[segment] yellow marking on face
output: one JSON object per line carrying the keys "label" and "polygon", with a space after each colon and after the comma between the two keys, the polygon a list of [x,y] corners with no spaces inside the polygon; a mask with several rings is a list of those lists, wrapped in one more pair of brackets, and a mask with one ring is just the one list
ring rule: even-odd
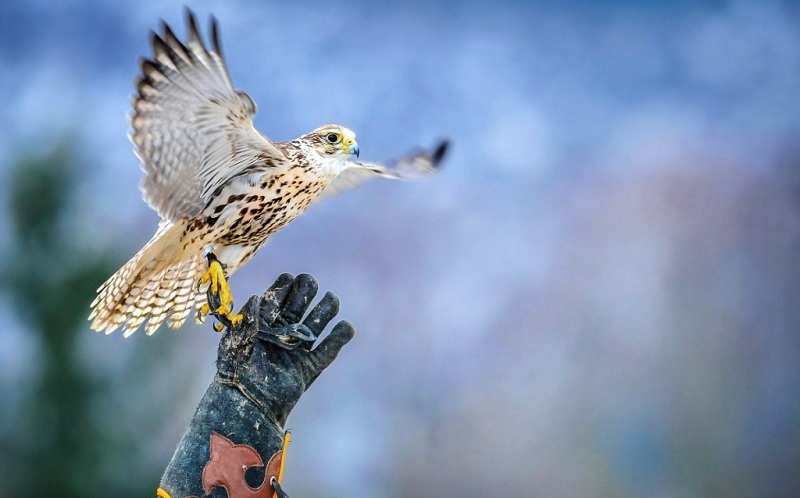
{"label": "yellow marking on face", "polygon": [[357,157],[359,153],[359,148],[355,138],[355,133],[344,137],[342,141],[342,149],[345,153],[350,154],[355,154]]}

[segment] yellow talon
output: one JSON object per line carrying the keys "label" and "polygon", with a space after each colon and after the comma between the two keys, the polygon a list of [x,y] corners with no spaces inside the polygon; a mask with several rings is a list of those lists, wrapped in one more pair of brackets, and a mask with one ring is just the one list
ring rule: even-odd
{"label": "yellow talon", "polygon": [[[198,310],[196,313],[195,320],[196,323],[200,324],[204,323],[207,316],[211,310],[209,303],[204,303]],[[198,281],[198,289],[200,286],[202,282]]]}
{"label": "yellow talon", "polygon": [[[214,293],[219,292],[220,282],[221,282],[227,287],[226,279],[223,264],[210,252],[208,256],[209,260],[208,270],[201,276],[198,286],[199,287],[210,282],[209,290]],[[228,288],[228,295],[230,294]]]}
{"label": "yellow talon", "polygon": [[227,280],[225,272],[225,267],[216,257],[212,252],[207,255],[209,263],[208,270],[202,275],[198,283],[198,287],[208,284],[207,295],[208,302],[203,304],[198,313],[204,317],[210,313],[215,315],[222,323],[214,324],[214,331],[221,332],[225,325],[236,326],[243,320],[243,314],[236,314],[232,313],[233,299]]}

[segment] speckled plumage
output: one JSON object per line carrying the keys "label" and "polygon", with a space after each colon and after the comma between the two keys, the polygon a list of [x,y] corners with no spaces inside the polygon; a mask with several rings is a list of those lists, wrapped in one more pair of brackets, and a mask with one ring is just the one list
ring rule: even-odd
{"label": "speckled plumage", "polygon": [[351,161],[350,155],[359,153],[354,132],[337,125],[326,125],[289,142],[273,142],[253,128],[252,118],[257,108],[249,95],[234,89],[221,54],[216,22],[212,21],[213,49],[209,50],[201,40],[193,14],[188,12],[189,38],[185,46],[165,23],[162,35],[152,34],[153,57],[142,61],[142,70],[133,104],[131,139],[146,175],[141,186],[144,199],[163,218],[154,237],[133,258],[99,288],[90,317],[92,329],[109,333],[121,327],[126,337],[143,325],[150,335],[165,321],[173,328],[180,327],[194,307],[198,307],[205,301],[205,290],[196,288],[198,280],[206,269],[205,253],[211,251],[226,265],[229,276],[249,260],[271,236],[302,213],[319,198],[355,186],[374,176],[402,179],[420,178],[434,172],[444,153],[447,143],[443,142],[433,152],[421,151],[388,165]]}

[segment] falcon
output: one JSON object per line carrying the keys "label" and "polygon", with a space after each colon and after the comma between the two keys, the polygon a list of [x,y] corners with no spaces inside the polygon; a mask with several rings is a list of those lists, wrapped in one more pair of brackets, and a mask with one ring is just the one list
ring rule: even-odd
{"label": "falcon", "polygon": [[145,175],[141,185],[144,200],[162,217],[154,236],[134,257],[98,288],[89,317],[92,329],[109,333],[121,328],[126,338],[142,326],[149,336],[165,321],[171,328],[180,328],[194,308],[199,323],[210,313],[227,326],[238,324],[242,317],[232,312],[233,299],[226,279],[251,259],[273,234],[284,227],[321,198],[357,186],[372,177],[396,179],[418,179],[435,172],[448,146],[445,140],[430,150],[421,150],[387,164],[355,161],[360,152],[355,133],[341,125],[324,125],[291,141],[274,142],[253,127],[256,105],[249,95],[234,88],[221,51],[217,21],[211,18],[211,48],[202,41],[193,13],[187,9],[188,39],[182,43],[164,21],[161,34],[151,32],[152,57],[141,61],[141,75],[137,81],[131,118],[131,139]]}

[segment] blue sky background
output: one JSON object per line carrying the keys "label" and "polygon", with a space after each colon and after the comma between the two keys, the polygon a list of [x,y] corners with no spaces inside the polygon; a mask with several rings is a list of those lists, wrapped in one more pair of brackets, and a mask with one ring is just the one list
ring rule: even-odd
{"label": "blue sky background", "polygon": [[[279,234],[231,283],[238,302],[265,289],[280,272],[309,272],[342,299],[341,316],[357,325],[357,337],[304,398],[289,420],[295,440],[287,469],[287,486],[293,496],[376,496],[796,496],[800,491],[800,219],[798,158],[800,139],[800,8],[796,2],[761,1],[657,2],[409,2],[388,6],[370,2],[241,2],[190,2],[205,26],[210,12],[220,21],[223,46],[233,81],[259,104],[256,127],[275,140],[287,140],[331,121],[355,130],[364,159],[383,160],[449,136],[454,146],[440,175],[421,183],[376,182],[315,207]],[[137,59],[149,52],[147,33],[163,18],[183,34],[183,2],[36,1],[0,5],[0,79],[6,100],[0,111],[0,179],[4,184],[18,154],[45,151],[66,138],[77,146],[86,176],[74,214],[91,247],[113,247],[126,259],[150,238],[158,222],[137,191],[141,173],[126,136]],[[158,421],[150,436],[149,464],[163,469],[212,373],[218,335],[186,325],[174,340],[180,344],[156,385],[127,380],[119,392],[132,426],[148,414],[140,400],[169,399],[174,417]],[[0,301],[0,361],[9,366],[0,388],[36,371],[37,346],[7,302]],[[87,330],[80,349],[99,374],[115,378],[134,343],[165,340],[170,331],[128,339],[95,335]],[[0,241],[8,237],[8,219],[0,215]]]}

